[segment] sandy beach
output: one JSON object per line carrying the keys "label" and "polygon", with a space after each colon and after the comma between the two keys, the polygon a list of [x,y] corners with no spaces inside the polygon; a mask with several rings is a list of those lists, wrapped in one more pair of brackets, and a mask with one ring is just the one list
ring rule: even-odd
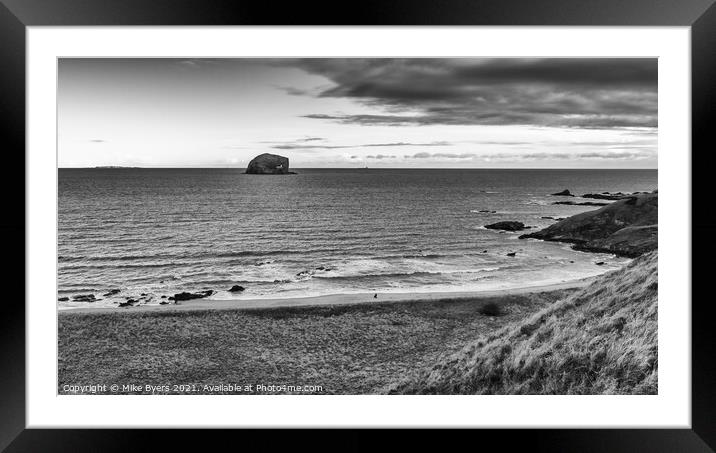
{"label": "sandy beach", "polygon": [[543,285],[481,291],[477,292],[428,292],[378,293],[378,297],[374,299],[374,293],[338,294],[320,296],[293,298],[233,299],[228,300],[208,299],[196,299],[163,305],[149,304],[143,304],[120,309],[116,307],[91,307],[71,308],[59,310],[59,314],[99,312],[135,311],[206,310],[259,309],[287,307],[302,307],[336,305],[366,304],[392,302],[438,302],[442,300],[454,300],[459,299],[468,300],[478,298],[499,297],[584,287],[597,277],[589,277],[582,279]]}

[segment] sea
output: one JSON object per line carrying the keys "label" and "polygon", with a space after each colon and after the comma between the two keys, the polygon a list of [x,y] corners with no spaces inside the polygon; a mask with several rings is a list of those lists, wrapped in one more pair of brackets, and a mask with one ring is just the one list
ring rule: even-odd
{"label": "sea", "polygon": [[[575,193],[654,191],[657,187],[657,170],[431,169],[296,169],[297,175],[246,175],[242,169],[169,169],[101,168],[93,169],[58,169],[58,298],[70,298],[57,304],[60,309],[79,307],[112,307],[130,298],[154,305],[179,292],[215,291],[209,299],[274,299],[352,293],[458,292],[503,289],[551,284],[597,275],[623,266],[629,259],[572,250],[568,244],[518,239],[523,232],[508,232],[486,229],[484,225],[505,220],[523,221],[533,231],[555,223],[546,217],[562,218],[599,207],[555,205],[554,201],[589,201],[549,195],[565,189]],[[75,296],[94,294],[96,302],[72,301]],[[228,292],[234,284],[246,288],[241,292]],[[112,290],[120,290],[114,295],[102,296]]]}

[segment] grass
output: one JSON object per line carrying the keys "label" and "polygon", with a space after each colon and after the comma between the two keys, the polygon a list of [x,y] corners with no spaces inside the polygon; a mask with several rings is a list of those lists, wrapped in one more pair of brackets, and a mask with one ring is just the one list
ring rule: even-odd
{"label": "grass", "polygon": [[[208,385],[230,384],[299,385],[319,385],[323,394],[356,394],[373,393],[416,369],[428,366],[447,351],[456,351],[479,334],[487,334],[553,303],[574,291],[562,290],[542,293],[452,300],[243,310],[166,311],[106,313],[61,313],[59,317],[58,393],[66,393],[64,385],[108,384],[165,385],[183,384]],[[498,318],[481,312],[495,308],[503,315]]]}
{"label": "grass", "polygon": [[625,269],[605,274],[590,285],[522,320],[469,342],[462,350],[444,356],[431,365],[381,390],[391,394],[656,394],[658,389],[657,325],[658,257],[655,251],[634,260]]}

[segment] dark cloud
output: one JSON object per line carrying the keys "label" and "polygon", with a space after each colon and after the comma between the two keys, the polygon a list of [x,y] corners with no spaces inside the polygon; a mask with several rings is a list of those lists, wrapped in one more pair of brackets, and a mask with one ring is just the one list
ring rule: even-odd
{"label": "dark cloud", "polygon": [[550,59],[315,59],[295,60],[290,63],[311,73],[321,75],[331,80],[334,85],[319,92],[316,96],[347,98],[382,109],[382,114],[338,114],[312,113],[304,117],[365,125],[530,125],[556,127],[597,128],[657,128],[657,59],[601,58],[587,59],[555,58]]}

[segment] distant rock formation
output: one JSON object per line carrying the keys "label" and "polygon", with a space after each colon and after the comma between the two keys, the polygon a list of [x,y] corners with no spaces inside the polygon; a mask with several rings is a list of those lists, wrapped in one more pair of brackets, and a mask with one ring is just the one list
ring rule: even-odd
{"label": "distant rock formation", "polygon": [[591,202],[589,201],[585,202],[563,201],[556,201],[558,202],[554,202],[551,204],[558,205],[563,205],[584,206],[605,206],[609,204],[610,203],[598,202]]}
{"label": "distant rock formation", "polygon": [[658,248],[658,193],[646,194],[633,195],[628,198],[616,201],[602,208],[571,216],[537,232],[521,235],[520,238],[534,238],[549,241],[572,243],[577,250],[612,253],[622,256],[635,257]]}
{"label": "distant rock formation", "polygon": [[[590,193],[582,195],[582,198],[586,198],[608,200],[619,200],[629,198],[634,195],[643,194],[647,194],[650,192],[640,192],[626,193],[618,192],[614,193],[606,192],[601,193]],[[656,191],[652,192],[656,194]]]}
{"label": "distant rock formation", "polygon": [[563,190],[563,191],[551,194],[551,195],[556,196],[569,196],[574,197],[574,195],[567,189]]}
{"label": "distant rock formation", "polygon": [[586,198],[606,200],[619,200],[628,198],[632,195],[627,194],[623,194],[620,192],[612,194],[610,193],[603,193],[599,194],[595,193],[590,193],[582,195],[582,198]]}
{"label": "distant rock formation", "polygon": [[264,153],[251,160],[246,170],[245,174],[296,174],[289,171],[289,159],[285,157],[268,153]]}
{"label": "distant rock formation", "polygon": [[510,231],[519,231],[528,228],[522,222],[512,221],[502,221],[484,226],[486,227],[484,228],[491,229]]}

